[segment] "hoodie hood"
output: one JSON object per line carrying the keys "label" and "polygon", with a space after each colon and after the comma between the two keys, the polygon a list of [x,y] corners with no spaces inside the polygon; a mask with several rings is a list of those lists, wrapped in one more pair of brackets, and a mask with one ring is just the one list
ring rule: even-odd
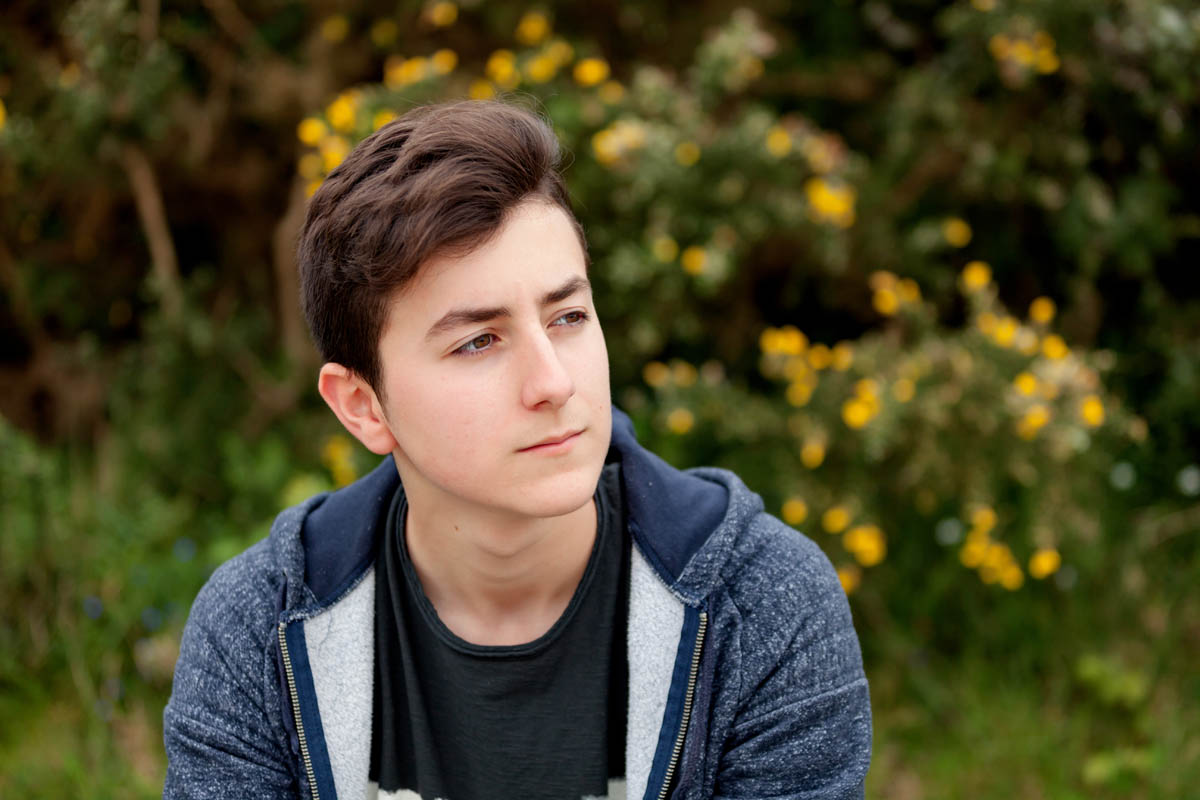
{"label": "hoodie hood", "polygon": [[[672,592],[689,605],[699,605],[719,578],[721,566],[727,559],[737,535],[763,507],[760,499],[729,471],[711,468],[680,471],[638,444],[631,418],[614,407],[612,435],[607,462],[620,461],[630,533],[649,563]],[[401,480],[390,454],[371,472],[348,487],[312,498],[280,515],[270,535],[286,577],[284,607],[293,609],[311,604],[323,607],[347,592],[374,561],[377,529]]]}

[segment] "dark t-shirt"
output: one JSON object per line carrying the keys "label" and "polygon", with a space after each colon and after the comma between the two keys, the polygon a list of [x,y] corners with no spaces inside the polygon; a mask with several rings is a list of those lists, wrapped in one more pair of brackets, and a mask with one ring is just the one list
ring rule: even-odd
{"label": "dark t-shirt", "polygon": [[627,691],[626,628],[629,556],[618,464],[606,465],[596,492],[597,536],[585,572],[566,610],[550,630],[533,642],[512,646],[480,646],[459,638],[442,623],[422,589],[408,555],[404,537],[405,501],[401,490],[394,498],[380,545],[376,579],[376,651],[371,778],[382,796],[420,797],[426,800],[535,800],[606,796],[610,779],[623,779]]}

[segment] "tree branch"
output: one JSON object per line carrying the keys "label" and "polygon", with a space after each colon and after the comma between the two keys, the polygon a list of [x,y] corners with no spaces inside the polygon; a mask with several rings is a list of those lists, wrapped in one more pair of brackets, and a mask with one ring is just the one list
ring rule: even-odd
{"label": "tree branch", "polygon": [[153,273],[166,315],[170,320],[177,320],[182,310],[183,294],[176,253],[167,220],[161,194],[155,174],[147,157],[136,145],[126,144],[122,151],[122,161],[131,185],[143,230],[147,238],[151,254]]}
{"label": "tree branch", "polygon": [[273,260],[275,276],[276,304],[284,349],[293,365],[304,365],[312,361],[313,352],[307,336],[299,304],[299,285],[298,266],[295,255],[297,239],[302,226],[307,202],[307,198],[303,180],[296,178],[293,183],[286,212],[277,223],[273,236]]}

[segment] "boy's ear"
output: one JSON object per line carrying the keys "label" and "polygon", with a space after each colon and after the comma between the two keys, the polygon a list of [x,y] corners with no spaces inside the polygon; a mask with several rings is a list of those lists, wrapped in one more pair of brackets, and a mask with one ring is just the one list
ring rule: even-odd
{"label": "boy's ear", "polygon": [[346,429],[374,454],[381,455],[391,453],[397,445],[384,417],[382,408],[372,388],[359,376],[340,364],[330,362],[323,365],[319,373],[318,384],[319,393]]}

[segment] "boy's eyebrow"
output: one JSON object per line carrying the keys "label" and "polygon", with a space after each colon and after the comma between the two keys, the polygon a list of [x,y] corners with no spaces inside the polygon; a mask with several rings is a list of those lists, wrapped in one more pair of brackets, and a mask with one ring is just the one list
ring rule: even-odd
{"label": "boy's eyebrow", "polygon": [[[506,306],[497,306],[493,307],[469,308],[452,309],[431,326],[425,337],[428,341],[446,332],[462,326],[480,323],[511,316],[511,310]],[[585,277],[573,276],[561,286],[544,294],[539,304],[545,306],[562,301],[581,291],[590,291],[590,283]]]}

